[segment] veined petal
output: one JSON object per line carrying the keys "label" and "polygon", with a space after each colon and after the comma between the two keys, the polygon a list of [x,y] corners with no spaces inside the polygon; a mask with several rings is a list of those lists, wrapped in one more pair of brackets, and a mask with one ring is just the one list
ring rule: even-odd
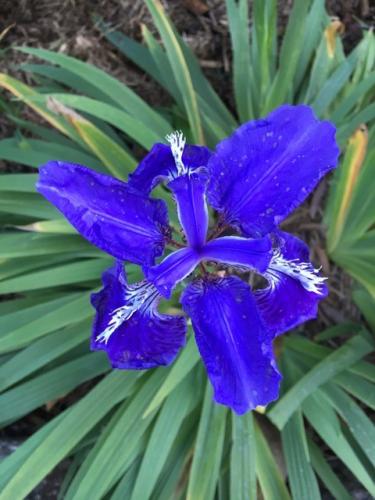
{"label": "veined petal", "polygon": [[121,181],[79,165],[57,161],[51,161],[40,168],[40,174],[37,189],[40,193],[59,209],[69,221],[86,239],[106,252],[122,260],[127,260],[135,263],[152,265],[156,257],[162,254],[164,247],[164,242],[169,230],[168,223],[167,209],[164,201],[151,199]]}
{"label": "veined petal", "polygon": [[244,266],[262,273],[266,270],[271,260],[272,254],[272,243],[269,237],[265,237],[260,239],[253,239],[234,236],[225,236],[209,241],[200,251],[201,256],[206,260],[212,260],[228,264],[240,266]]}
{"label": "veined petal", "polygon": [[278,397],[279,383],[281,377],[277,369],[273,355],[270,337],[259,315],[249,286],[235,276],[225,278],[213,278],[206,280],[201,279],[190,284],[186,289],[181,300],[184,309],[191,317],[198,347],[214,390],[214,398],[216,402],[229,406],[238,414],[242,414],[260,405],[265,405]]}
{"label": "veined petal", "polygon": [[177,283],[181,281],[193,271],[201,259],[198,254],[194,249],[186,247],[176,251],[167,256],[160,264],[149,268],[145,267],[144,272],[147,279],[150,282],[156,287],[160,294],[167,298],[170,298],[172,290]]}
{"label": "veined petal", "polygon": [[211,205],[221,213],[225,222],[236,227],[249,236],[261,236],[270,232],[300,204],[315,187],[321,178],[336,166],[339,152],[335,139],[335,128],[330,122],[317,120],[309,106],[301,105],[295,106],[285,105],[278,108],[264,119],[249,122],[238,128],[232,136],[218,144],[215,153],[211,156],[208,166],[210,177],[208,189],[208,199]]}
{"label": "veined petal", "polygon": [[103,274],[103,289],[99,292],[92,295],[92,305],[96,308],[96,313],[91,344],[92,350],[105,350],[113,367],[123,369],[145,369],[171,363],[176,356],[181,347],[185,344],[186,324],[185,317],[160,314],[157,309],[160,296],[152,284],[145,282],[128,285],[122,263],[118,262]]}
{"label": "veined petal", "polygon": [[[140,163],[136,169],[129,177],[129,184],[144,193],[149,194],[156,185],[166,180],[172,180],[178,176],[178,172],[173,154],[170,146],[161,143],[157,143]],[[211,153],[209,149],[202,146],[186,145],[183,150],[182,157],[182,161],[188,170],[192,169],[194,170],[199,167],[206,166]]]}
{"label": "veined petal", "polygon": [[203,246],[206,240],[208,225],[208,213],[206,197],[207,174],[205,169],[197,169],[199,170],[189,172],[176,178],[168,184],[174,195],[177,204],[179,221],[184,231],[189,246],[197,249]]}
{"label": "veined petal", "polygon": [[277,335],[293,328],[304,322],[317,317],[318,303],[327,296],[327,288],[324,283],[325,279],[319,275],[319,271],[313,267],[309,260],[309,251],[307,246],[299,239],[289,234],[280,231],[278,235],[279,245],[275,250],[274,255],[268,268],[264,275],[269,283],[268,287],[255,292],[256,301],[263,319],[268,328],[273,335]]}

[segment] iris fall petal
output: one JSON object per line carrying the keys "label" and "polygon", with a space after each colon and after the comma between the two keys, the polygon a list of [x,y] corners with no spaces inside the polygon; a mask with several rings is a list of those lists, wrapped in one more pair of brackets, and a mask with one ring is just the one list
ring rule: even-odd
{"label": "iris fall petal", "polygon": [[214,398],[216,402],[229,406],[239,415],[259,405],[265,405],[277,398],[280,378],[273,356],[270,337],[259,315],[249,286],[235,276],[225,278],[214,278],[195,281],[188,286],[183,294],[181,302],[186,313],[191,317],[197,344],[207,370],[208,376],[214,389]]}

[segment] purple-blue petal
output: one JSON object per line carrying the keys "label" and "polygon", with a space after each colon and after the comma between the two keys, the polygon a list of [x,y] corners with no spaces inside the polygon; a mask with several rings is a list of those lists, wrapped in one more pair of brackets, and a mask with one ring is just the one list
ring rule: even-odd
{"label": "purple-blue petal", "polygon": [[260,236],[269,233],[301,203],[315,187],[321,178],[336,166],[339,153],[335,138],[335,128],[329,121],[318,121],[310,107],[303,105],[293,106],[285,105],[278,108],[265,118],[246,123],[237,129],[232,136],[219,143],[208,164],[210,179],[208,190],[208,199],[211,205],[221,213],[224,222],[237,228],[249,236]]}
{"label": "purple-blue petal", "polygon": [[213,388],[215,401],[230,407],[238,414],[242,414],[260,405],[265,405],[278,397],[279,385],[281,377],[277,369],[272,351],[271,338],[260,317],[248,285],[235,276],[225,278],[212,278],[205,280],[201,279],[190,284],[185,291],[181,300],[184,309],[191,317],[197,344]]}
{"label": "purple-blue petal", "polygon": [[176,251],[167,256],[160,264],[149,268],[144,267],[144,273],[148,281],[152,283],[156,287],[160,294],[167,298],[170,298],[173,289],[177,283],[181,281],[193,271],[201,259],[198,254],[194,249],[186,247]]}
{"label": "purple-blue petal", "polygon": [[[153,147],[140,163],[133,173],[129,177],[129,184],[144,193],[149,194],[156,185],[165,180],[170,180],[177,176],[177,172],[175,163],[170,146],[160,143],[156,143]],[[195,169],[199,167],[206,166],[211,154],[210,150],[203,146],[186,145],[182,157],[185,166],[189,169]]]}
{"label": "purple-blue petal", "polygon": [[265,237],[260,239],[255,239],[233,236],[225,236],[210,241],[201,249],[200,254],[204,260],[212,260],[236,266],[243,266],[255,270],[262,273],[266,270],[270,262],[272,254],[272,243],[269,237]]}
{"label": "purple-blue petal", "polygon": [[166,237],[169,231],[167,209],[165,203],[160,200],[153,200],[121,181],[79,165],[57,161],[51,161],[40,168],[40,172],[37,189],[41,194],[57,207],[75,228],[90,242],[111,255],[121,260],[126,260],[139,264],[152,265],[156,257],[162,254]]}
{"label": "purple-blue petal", "polygon": [[317,270],[315,270],[309,260],[309,249],[301,240],[287,233],[278,231],[278,246],[275,251],[276,255],[271,261],[269,268],[264,274],[269,283],[268,287],[254,292],[258,308],[265,323],[271,334],[275,336],[283,333],[317,316],[319,302],[327,296],[328,290]]}
{"label": "purple-blue petal", "polygon": [[189,246],[197,249],[203,246],[206,240],[209,219],[206,199],[207,171],[203,168],[195,171],[190,171],[169,182],[168,186],[172,191],[177,204],[178,217],[185,234]]}
{"label": "purple-blue petal", "polygon": [[121,369],[146,369],[171,363],[185,343],[186,329],[185,317],[160,314],[157,309],[158,302],[160,297],[152,285],[144,282],[128,286],[122,264],[118,262],[103,274],[103,289],[99,292],[92,295],[92,304],[96,310],[91,345],[92,350],[105,350],[113,367]]}

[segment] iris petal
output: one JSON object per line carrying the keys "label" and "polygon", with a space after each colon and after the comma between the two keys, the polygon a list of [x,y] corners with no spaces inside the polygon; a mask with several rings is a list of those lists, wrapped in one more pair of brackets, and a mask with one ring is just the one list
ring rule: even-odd
{"label": "iris petal", "polygon": [[201,254],[205,260],[212,260],[228,264],[242,266],[262,272],[266,270],[270,262],[272,254],[272,243],[269,237],[265,237],[260,239],[253,239],[234,236],[226,236],[209,241],[202,249]]}
{"label": "iris petal", "polygon": [[169,255],[158,265],[148,268],[144,268],[144,272],[148,280],[153,283],[158,290],[160,294],[167,298],[170,298],[172,290],[177,283],[181,281],[194,270],[200,260],[198,253],[194,249],[188,248],[184,248],[174,252]]}
{"label": "iris petal", "polygon": [[152,285],[146,282],[128,285],[126,279],[122,264],[118,262],[103,274],[103,289],[99,292],[92,295],[92,303],[96,310],[91,346],[92,350],[105,350],[113,367],[123,369],[146,369],[162,365],[167,365],[173,361],[181,347],[185,344],[186,322],[182,316],[174,316],[161,314],[156,310],[160,296]]}
{"label": "iris petal", "polygon": [[[149,194],[156,185],[165,180],[170,180],[178,176],[174,158],[170,146],[160,143],[156,143],[153,147],[140,163],[136,169],[129,177],[129,184],[144,193]],[[189,169],[195,169],[199,167],[206,166],[211,153],[208,148],[202,146],[186,145],[182,156],[182,160],[185,166]]]}
{"label": "iris petal", "polygon": [[179,220],[187,239],[188,244],[193,248],[201,248],[205,243],[208,226],[208,212],[206,200],[206,195],[207,175],[204,169],[199,169],[177,177],[167,185],[173,192],[177,204]]}
{"label": "iris petal", "polygon": [[214,389],[214,398],[216,402],[229,406],[239,415],[260,405],[265,405],[278,397],[280,376],[273,357],[270,337],[259,315],[249,286],[235,276],[225,278],[214,278],[195,281],[186,288],[181,300],[184,309],[191,317],[197,344],[209,377]]}
{"label": "iris petal", "polygon": [[225,222],[236,227],[249,236],[261,236],[270,232],[292,211],[302,202],[326,173],[336,166],[339,152],[335,139],[335,129],[331,123],[317,120],[309,107],[304,105],[294,106],[285,105],[278,108],[264,119],[249,122],[238,128],[232,136],[219,143],[208,164],[210,179],[208,190],[208,199],[211,205],[221,213]]}
{"label": "iris petal", "polygon": [[51,161],[40,168],[40,176],[36,189],[59,209],[74,227],[89,241],[106,252],[121,260],[127,260],[135,263],[153,265],[155,257],[163,253],[165,236],[168,232],[168,220],[166,204],[160,200],[153,200],[121,181],[79,165],[56,161]]}
{"label": "iris petal", "polygon": [[256,302],[267,327],[273,335],[278,335],[297,326],[302,323],[317,316],[318,305],[319,301],[326,297],[328,292],[324,280],[313,267],[309,260],[309,251],[307,246],[296,237],[280,231],[278,235],[278,247],[268,269],[264,275],[269,280],[269,286],[255,293]]}

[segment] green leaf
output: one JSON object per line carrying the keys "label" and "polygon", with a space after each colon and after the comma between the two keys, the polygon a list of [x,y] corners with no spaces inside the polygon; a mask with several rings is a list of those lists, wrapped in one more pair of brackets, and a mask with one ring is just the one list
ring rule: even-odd
{"label": "green leaf", "polygon": [[[66,135],[76,142],[80,143],[79,138],[71,125],[62,118],[49,110],[46,102],[38,103],[33,100],[37,97],[40,101],[41,95],[32,88],[8,75],[0,73],[0,86],[4,88],[20,99],[59,131]],[[29,49],[23,49],[26,51]]]}
{"label": "green leaf", "polygon": [[[334,352],[333,350],[308,340],[305,338],[297,336],[293,336],[284,338],[285,346],[288,348],[307,357],[311,357],[317,360],[321,360]],[[364,361],[359,361],[351,366],[348,370],[351,373],[362,376],[362,377],[375,383],[375,367],[371,364]]]}
{"label": "green leaf", "polygon": [[134,461],[133,463],[126,472],[121,480],[116,487],[115,491],[110,498],[110,500],[130,500],[133,487],[138,471],[140,462],[140,458]]}
{"label": "green leaf", "polygon": [[34,272],[6,280],[0,283],[0,293],[11,293],[29,290],[34,290],[43,288],[77,283],[91,280],[95,280],[99,281],[100,276],[105,269],[110,266],[111,262],[109,258],[102,258],[98,259],[92,259],[79,261],[54,267],[44,270]]}
{"label": "green leaf", "polygon": [[124,109],[134,117],[138,119],[146,126],[152,129],[156,133],[165,136],[170,130],[169,124],[155,111],[130,89],[124,85],[118,80],[93,65],[80,61],[77,59],[63,54],[42,49],[38,49],[27,47],[19,47],[18,50],[30,54],[58,65],[74,74],[98,88],[115,102],[120,108]]}
{"label": "green leaf", "polygon": [[232,413],[232,443],[230,463],[230,498],[241,500],[256,498],[256,447],[254,429],[253,414],[250,412],[242,416],[239,416]]}
{"label": "green leaf", "polygon": [[147,408],[143,416],[145,418],[160,406],[163,402],[172,392],[178,385],[191,371],[200,359],[198,351],[196,347],[193,335],[190,335],[186,345],[177,359],[173,364],[165,380],[156,393]]}
{"label": "green leaf", "polygon": [[215,404],[212,400],[212,389],[208,382],[200,419],[189,480],[186,500],[210,500],[214,498],[222,457],[227,411],[225,407]]}
{"label": "green leaf", "polygon": [[[0,191],[31,192],[35,192],[35,185],[38,178],[38,174],[2,174],[1,177]],[[1,146],[1,140],[0,142],[0,148]]]}
{"label": "green leaf", "polygon": [[50,105],[56,113],[65,117],[68,122],[72,124],[85,145],[97,156],[114,176],[123,179],[127,176],[125,174],[136,167],[137,162],[131,154],[130,154],[110,136],[102,131],[103,127],[99,128],[90,121],[64,105],[49,95],[48,97]]}
{"label": "green leaf", "polygon": [[336,475],[324,457],[318,446],[313,442],[310,438],[308,441],[309,451],[311,459],[311,462],[316,472],[321,480],[336,500],[351,500],[352,498],[347,491],[347,490]]}
{"label": "green leaf", "polygon": [[289,483],[293,498],[301,500],[318,500],[321,498],[317,481],[315,475],[311,466],[309,452],[307,447],[306,436],[301,411],[297,410],[292,416],[282,430],[281,434],[282,438],[283,450],[287,466]]}
{"label": "green leaf", "polygon": [[296,69],[295,78],[295,82],[296,88],[299,88],[303,80],[311,76],[311,69],[307,70],[311,62],[312,57],[316,51],[323,34],[323,31],[329,19],[325,7],[325,0],[315,0],[313,1],[306,19],[306,25],[309,29],[305,30],[304,39],[302,44],[302,48]]}
{"label": "green leaf", "polygon": [[346,372],[342,372],[334,378],[335,383],[339,385],[346,391],[358,399],[372,409],[375,410],[375,396],[374,385],[367,380],[355,374]]}
{"label": "green leaf", "polygon": [[[30,224],[22,225],[17,226],[17,228],[25,231],[31,231],[35,233],[66,234],[77,234],[76,229],[66,220],[61,218],[61,219],[45,221],[38,221]],[[98,254],[98,250],[96,250],[92,245],[89,255],[94,255],[94,253]]]}
{"label": "green leaf", "polygon": [[200,414],[200,406],[185,420],[175,440],[171,451],[165,464],[157,484],[153,492],[153,498],[157,499],[168,498],[181,497],[182,492],[186,493],[186,485],[188,478],[184,472],[189,465],[191,457],[192,444],[195,440]]}
{"label": "green leaf", "polygon": [[151,494],[175,440],[176,439],[183,421],[187,416],[191,408],[192,402],[196,399],[195,378],[190,377],[185,378],[174,390],[169,396],[163,405],[160,412],[147,445],[137,477],[135,481],[131,499],[136,500],[142,498],[150,498]]}
{"label": "green leaf", "polygon": [[17,162],[32,167],[38,167],[45,163],[53,158],[57,158],[62,161],[75,162],[88,166],[98,171],[105,172],[106,170],[102,163],[93,156],[88,153],[78,149],[51,142],[21,137],[23,138],[15,138],[5,139],[0,141],[0,158],[12,162]]}
{"label": "green leaf", "polygon": [[[89,454],[67,492],[66,500],[84,498],[101,499],[108,491],[120,474],[124,473],[131,462],[130,458],[137,446],[138,442],[152,421],[153,415],[141,420],[144,410],[156,389],[166,375],[164,370],[156,370],[137,392],[132,400],[123,404],[108,426],[105,432],[105,439],[99,439]],[[98,485],[98,476],[102,479]]]}
{"label": "green leaf", "polygon": [[290,500],[290,496],[284,482],[280,471],[275,461],[274,456],[259,426],[255,419],[254,424],[256,447],[256,468],[257,476],[264,499],[265,500]]}
{"label": "green leaf", "polygon": [[59,217],[59,212],[38,194],[30,193],[6,192],[2,192],[0,198],[0,211],[3,211],[7,213],[17,214],[40,219],[55,219]]}
{"label": "green leaf", "polygon": [[16,452],[0,464],[0,478],[6,471],[8,480],[0,495],[0,499],[5,500],[12,498],[24,498],[76,445],[117,403],[127,397],[132,392],[138,373],[114,371],[105,378],[75,405],[58,417],[56,422],[47,429],[43,428],[22,445]]}
{"label": "green leaf", "polygon": [[350,55],[333,73],[324,83],[315,98],[311,104],[317,115],[321,117],[343,88],[350,77],[355,67],[357,61],[356,57],[356,51],[353,51]]}
{"label": "green leaf", "polygon": [[70,326],[62,330],[59,330],[47,336],[36,341],[26,348],[16,354],[0,366],[0,391],[3,391],[37,370],[41,368],[86,340],[88,345],[91,327],[91,319]]}
{"label": "green leaf", "polygon": [[364,289],[358,289],[353,292],[353,298],[355,303],[359,308],[370,326],[373,332],[375,332],[375,317],[374,298]]}
{"label": "green leaf", "polygon": [[233,0],[226,0],[226,5],[232,46],[233,58],[233,82],[236,105],[241,121],[247,121],[254,117],[250,82],[251,78],[250,67],[251,69],[250,50],[250,45],[248,27],[249,20],[248,11],[248,4],[247,0],[239,0],[238,4]]}
{"label": "green leaf", "polygon": [[303,412],[314,429],[333,451],[343,462],[373,496],[375,492],[375,486],[372,479],[362,464],[342,432],[339,421],[332,407],[328,405],[326,400],[318,389],[314,394],[308,397],[303,404]]}
{"label": "green leaf", "polygon": [[21,311],[16,311],[3,316],[0,320],[0,327],[2,333],[0,337],[0,352],[6,352],[18,349],[46,334],[92,316],[93,312],[89,302],[89,297],[90,293],[65,294],[61,297],[52,301],[42,302]]}
{"label": "green leaf", "polygon": [[270,87],[270,83],[274,76],[276,68],[277,46],[277,25],[276,27],[277,8],[275,0],[256,0],[253,2],[252,37],[252,44],[251,59],[252,75],[248,82],[249,87],[251,87],[253,96],[253,104],[258,116],[263,107],[266,94]]}
{"label": "green leaf", "polygon": [[373,350],[372,346],[360,335],[349,340],[342,346],[313,367],[310,371],[299,380],[293,386],[273,407],[267,414],[271,421],[281,430],[294,412],[302,402],[320,386],[331,379],[336,375],[341,372]]}
{"label": "green leaf", "polygon": [[66,69],[60,67],[49,65],[45,63],[37,64],[24,63],[19,65],[20,69],[33,75],[35,80],[38,82],[38,76],[41,76],[51,81],[62,83],[66,87],[73,89],[79,92],[108,103],[112,105],[115,101],[107,94],[95,85],[95,81],[92,83],[78,76],[74,73]]}
{"label": "green leaf", "polygon": [[303,35],[305,30],[306,14],[311,1],[303,0],[295,0],[292,11],[290,15],[286,31],[281,48],[280,54],[279,69],[273,81],[268,95],[263,113],[267,113],[277,106],[288,100],[288,95],[290,95],[293,89],[293,78],[302,48]]}
{"label": "green leaf", "polygon": [[165,14],[162,6],[158,0],[145,0],[147,6],[151,14],[164,43],[176,82],[178,86],[184,102],[185,109],[189,122],[193,139],[196,144],[204,144],[204,140],[203,133],[199,111],[195,92],[193,86],[190,73],[183,53],[172,28],[169,20]]}
{"label": "green leaf", "polygon": [[360,407],[342,390],[332,384],[326,384],[322,389],[322,391],[336,410],[347,424],[353,436],[374,467],[375,467],[375,427],[371,421]]}
{"label": "green leaf", "polygon": [[0,425],[4,425],[8,422],[19,418],[45,403],[63,396],[82,383],[95,377],[109,370],[109,365],[107,360],[103,353],[90,353],[36,377],[0,395]]}
{"label": "green leaf", "polygon": [[375,84],[375,70],[364,79],[352,88],[350,92],[342,101],[338,103],[333,112],[331,118],[333,122],[338,123],[342,122],[345,118],[352,110],[352,109],[357,107],[359,99],[363,97],[368,91],[372,89]]}
{"label": "green leaf", "polygon": [[97,256],[101,255],[100,251],[96,249],[85,240],[77,235],[50,235],[30,233],[12,232],[0,234],[0,258],[9,258],[31,256],[36,256],[69,252],[75,252],[83,253],[88,252],[88,255],[96,254]]}
{"label": "green leaf", "polygon": [[164,138],[160,133],[156,133],[140,121],[124,111],[104,102],[87,97],[74,95],[66,93],[51,93],[48,97],[55,99],[59,102],[71,108],[88,113],[93,116],[107,122],[120,130],[137,142],[146,149],[151,149],[154,143],[161,142]]}

